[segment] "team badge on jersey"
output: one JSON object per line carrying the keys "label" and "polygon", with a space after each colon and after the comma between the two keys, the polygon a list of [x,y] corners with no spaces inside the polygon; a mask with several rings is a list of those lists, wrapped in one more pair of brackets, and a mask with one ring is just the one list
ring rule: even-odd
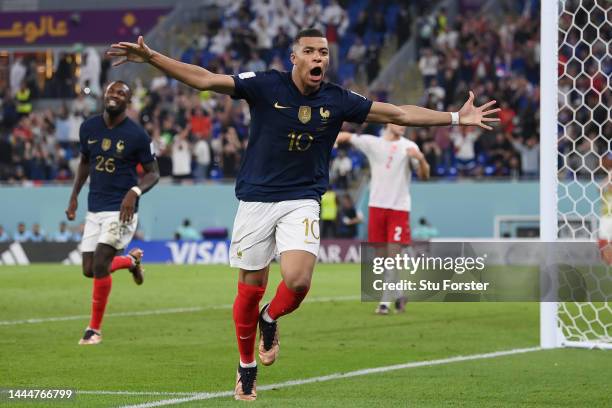
{"label": "team badge on jersey", "polygon": [[311,117],[311,107],[309,106],[300,106],[299,108],[298,115],[298,119],[304,124],[308,123],[310,121]]}
{"label": "team badge on jersey", "polygon": [[106,138],[105,137],[102,141],[101,147],[103,151],[107,151],[111,148],[112,144],[112,142],[110,139]]}
{"label": "team badge on jersey", "polygon": [[116,152],[119,154],[121,154],[123,151],[125,147],[124,141],[123,140],[119,140],[116,145]]}
{"label": "team badge on jersey", "polygon": [[330,115],[330,111],[325,109],[323,108],[325,107],[321,107],[319,112],[322,119],[325,120],[329,119]]}

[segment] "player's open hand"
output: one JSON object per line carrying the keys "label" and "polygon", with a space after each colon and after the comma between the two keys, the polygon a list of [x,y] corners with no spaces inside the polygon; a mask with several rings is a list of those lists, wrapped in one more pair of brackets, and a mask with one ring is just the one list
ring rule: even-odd
{"label": "player's open hand", "polygon": [[65,212],[68,220],[71,221],[75,220],[76,215],[76,211],[78,207],[78,202],[76,198],[71,198],[69,202],[68,208],[67,208]]}
{"label": "player's open hand", "polygon": [[461,125],[471,126],[471,125],[480,127],[487,130],[492,130],[492,127],[486,124],[488,122],[499,122],[500,120],[496,114],[500,110],[499,108],[489,109],[496,104],[495,100],[490,101],[479,107],[474,106],[474,93],[470,90],[468,99],[459,111],[459,120]]}
{"label": "player's open hand", "polygon": [[132,221],[135,210],[136,203],[138,195],[132,190],[129,190],[126,194],[121,204],[119,218],[121,223],[129,223]]}
{"label": "player's open hand", "polygon": [[148,62],[154,52],[145,44],[143,36],[139,36],[137,42],[138,43],[124,42],[115,43],[111,45],[111,50],[107,51],[106,54],[112,57],[120,57],[111,65],[118,66],[127,62],[132,62],[141,63]]}

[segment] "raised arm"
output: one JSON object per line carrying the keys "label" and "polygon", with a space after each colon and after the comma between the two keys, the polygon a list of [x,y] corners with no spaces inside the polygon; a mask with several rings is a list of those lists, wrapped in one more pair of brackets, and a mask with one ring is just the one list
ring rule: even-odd
{"label": "raised arm", "polygon": [[118,66],[127,62],[144,63],[148,63],[157,68],[166,74],[190,86],[200,90],[209,90],[225,94],[232,95],[234,91],[234,80],[230,75],[216,74],[196,65],[184,63],[173,59],[153,50],[146,45],[142,36],[138,36],[137,43],[125,42],[121,42],[113,44],[107,54],[113,57],[119,57],[119,59],[113,63],[113,66]]}
{"label": "raised arm", "polygon": [[[404,126],[445,126],[453,124],[451,112],[443,112],[412,105],[407,105],[399,106],[388,103],[374,102],[366,119],[367,122],[382,123],[392,123]],[[489,131],[493,128],[485,123],[490,122],[498,122],[499,118],[492,115],[500,111],[500,108],[490,109],[496,102],[495,100],[490,101],[479,107],[473,106],[474,94],[470,91],[468,99],[458,112],[459,120],[458,124],[468,126],[478,126]]]}

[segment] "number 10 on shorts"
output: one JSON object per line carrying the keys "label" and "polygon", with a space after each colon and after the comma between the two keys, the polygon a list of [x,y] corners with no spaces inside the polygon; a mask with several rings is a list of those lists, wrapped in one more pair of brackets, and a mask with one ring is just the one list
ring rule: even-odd
{"label": "number 10 on shorts", "polygon": [[311,238],[318,241],[320,239],[319,228],[319,220],[310,220],[309,218],[305,218],[302,222],[304,225],[305,238],[307,240]]}

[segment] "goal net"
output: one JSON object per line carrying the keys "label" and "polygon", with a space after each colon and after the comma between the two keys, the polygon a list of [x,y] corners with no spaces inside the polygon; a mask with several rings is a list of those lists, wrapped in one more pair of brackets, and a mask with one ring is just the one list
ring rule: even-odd
{"label": "goal net", "polygon": [[[541,135],[542,141],[541,216],[554,215],[547,226],[543,224],[542,239],[588,239],[594,242],[607,237],[612,243],[612,156],[611,151],[612,125],[610,121],[611,91],[611,33],[612,2],[605,0],[554,0],[542,2],[542,35],[541,39],[542,57],[542,98]],[[559,302],[552,304],[542,304],[541,322],[542,346],[547,347],[566,346],[612,348],[612,308],[610,302]],[[612,280],[611,269],[602,262],[600,279]],[[546,147],[555,152],[555,158],[549,157]],[[556,202],[544,197],[548,190]],[[554,144],[544,141],[554,135]]]}

